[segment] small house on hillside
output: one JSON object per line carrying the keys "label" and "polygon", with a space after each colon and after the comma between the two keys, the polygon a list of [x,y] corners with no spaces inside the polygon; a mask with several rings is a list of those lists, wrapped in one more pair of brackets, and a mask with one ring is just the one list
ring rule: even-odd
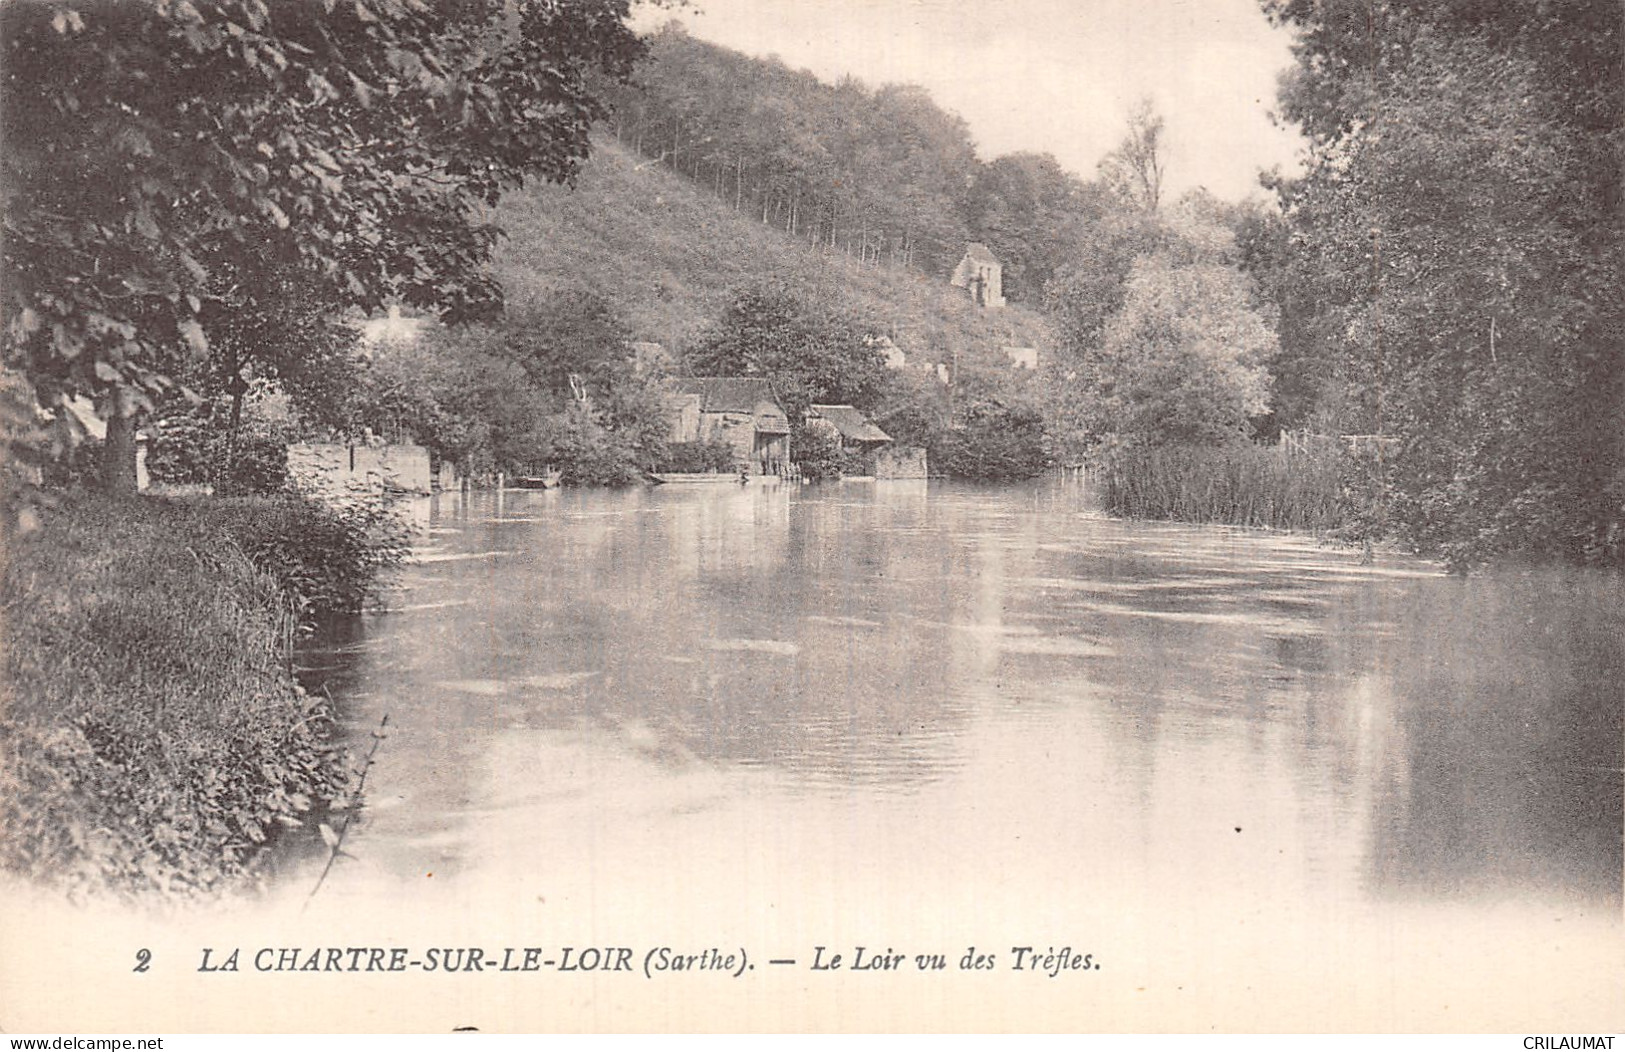
{"label": "small house on hillside", "polygon": [[907,359],[904,353],[891,338],[885,335],[866,337],[864,342],[868,346],[877,350],[884,356],[885,366],[895,371],[904,369],[907,364]]}
{"label": "small house on hillside", "polygon": [[1039,357],[1037,348],[1005,345],[1001,349],[1016,369],[1038,369]]}
{"label": "small house on hillside", "polygon": [[769,381],[764,378],[726,377],[680,377],[668,381],[668,404],[673,416],[669,439],[673,442],[723,441],[734,447],[740,465],[757,474],[778,474],[789,462],[789,420]]}
{"label": "small house on hillside", "polygon": [[998,308],[1006,305],[1002,292],[1002,266],[983,243],[973,242],[968,244],[964,256],[954,270],[951,280],[953,286],[967,289],[974,303],[985,308]]}

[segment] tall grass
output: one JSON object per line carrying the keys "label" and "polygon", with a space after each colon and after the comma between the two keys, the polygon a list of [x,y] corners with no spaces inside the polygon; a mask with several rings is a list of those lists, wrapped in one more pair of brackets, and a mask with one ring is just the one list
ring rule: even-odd
{"label": "tall grass", "polygon": [[[181,502],[80,497],[51,512],[42,528],[14,543],[0,579],[0,680],[0,866],[73,893],[211,892],[241,885],[268,844],[345,798],[350,774],[344,752],[330,739],[327,703],[303,693],[294,682],[289,652],[300,619],[318,598],[349,600],[358,568],[330,574],[308,568],[319,557],[300,547],[301,538],[330,543],[336,527],[323,510],[291,499]],[[314,589],[309,596],[290,593],[303,582]]]}
{"label": "tall grass", "polygon": [[1353,524],[1349,504],[1349,460],[1339,448],[1327,447],[1288,457],[1273,448],[1240,444],[1220,447],[1171,447],[1114,450],[1100,466],[1099,483],[1107,512],[1121,516],[1340,534]]}
{"label": "tall grass", "polygon": [[318,503],[289,493],[267,497],[246,497],[198,501],[194,511],[228,536],[256,567],[273,578],[301,623],[360,612],[382,575],[399,564],[410,544],[410,529],[394,512],[385,499],[355,498],[343,503]]}

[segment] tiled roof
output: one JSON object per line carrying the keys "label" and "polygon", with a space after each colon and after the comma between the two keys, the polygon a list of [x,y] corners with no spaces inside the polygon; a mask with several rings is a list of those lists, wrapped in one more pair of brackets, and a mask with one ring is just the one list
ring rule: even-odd
{"label": "tiled roof", "polygon": [[779,402],[769,381],[764,378],[740,377],[679,377],[670,381],[673,391],[680,393],[701,395],[701,412],[753,413],[759,403],[768,402],[777,407]]}
{"label": "tiled roof", "polygon": [[812,413],[834,425],[846,438],[856,441],[877,442],[891,441],[891,437],[866,418],[859,410],[849,405],[811,405],[810,409]]}

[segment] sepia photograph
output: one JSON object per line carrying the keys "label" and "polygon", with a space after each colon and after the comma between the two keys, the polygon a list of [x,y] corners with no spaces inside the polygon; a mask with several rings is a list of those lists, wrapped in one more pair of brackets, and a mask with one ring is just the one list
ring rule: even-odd
{"label": "sepia photograph", "polygon": [[1617,0],[0,0],[0,1033],[63,1036],[695,1033],[1506,1034],[1539,1049],[1608,1047],[1625,1022],[1625,25]]}

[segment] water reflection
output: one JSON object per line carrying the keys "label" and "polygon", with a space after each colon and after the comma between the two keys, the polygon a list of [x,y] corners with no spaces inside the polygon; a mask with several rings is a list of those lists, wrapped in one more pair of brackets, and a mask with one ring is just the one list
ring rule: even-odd
{"label": "water reflection", "polygon": [[1625,681],[1625,594],[1582,573],[1550,571],[1446,582],[1410,597],[1389,658],[1396,721],[1408,779],[1384,796],[1374,822],[1376,833],[1370,863],[1373,882],[1386,888],[1454,891],[1507,884],[1566,888],[1619,901],[1621,867],[1621,698]]}
{"label": "water reflection", "polygon": [[[1106,890],[1195,903],[1210,888],[1289,910],[1407,897],[1536,894],[1614,904],[1620,900],[1622,601],[1617,579],[1551,572],[1454,580],[1405,560],[1369,568],[1305,539],[1105,520],[1067,486],[1000,489],[872,483],[811,487],[671,487],[623,492],[553,491],[442,498],[391,610],[305,651],[311,679],[327,683],[355,728],[370,729],[387,710],[397,731],[381,758],[361,839],[384,868],[492,871],[520,863],[479,831],[496,809],[545,840],[570,800],[592,799],[601,825],[709,808],[739,809],[753,827],[838,825],[818,799],[872,805],[883,836],[945,827],[968,856],[1015,852],[1037,889],[1068,887],[1079,858],[1111,857]],[[667,811],[611,779],[559,773],[609,769],[667,796]]]}

